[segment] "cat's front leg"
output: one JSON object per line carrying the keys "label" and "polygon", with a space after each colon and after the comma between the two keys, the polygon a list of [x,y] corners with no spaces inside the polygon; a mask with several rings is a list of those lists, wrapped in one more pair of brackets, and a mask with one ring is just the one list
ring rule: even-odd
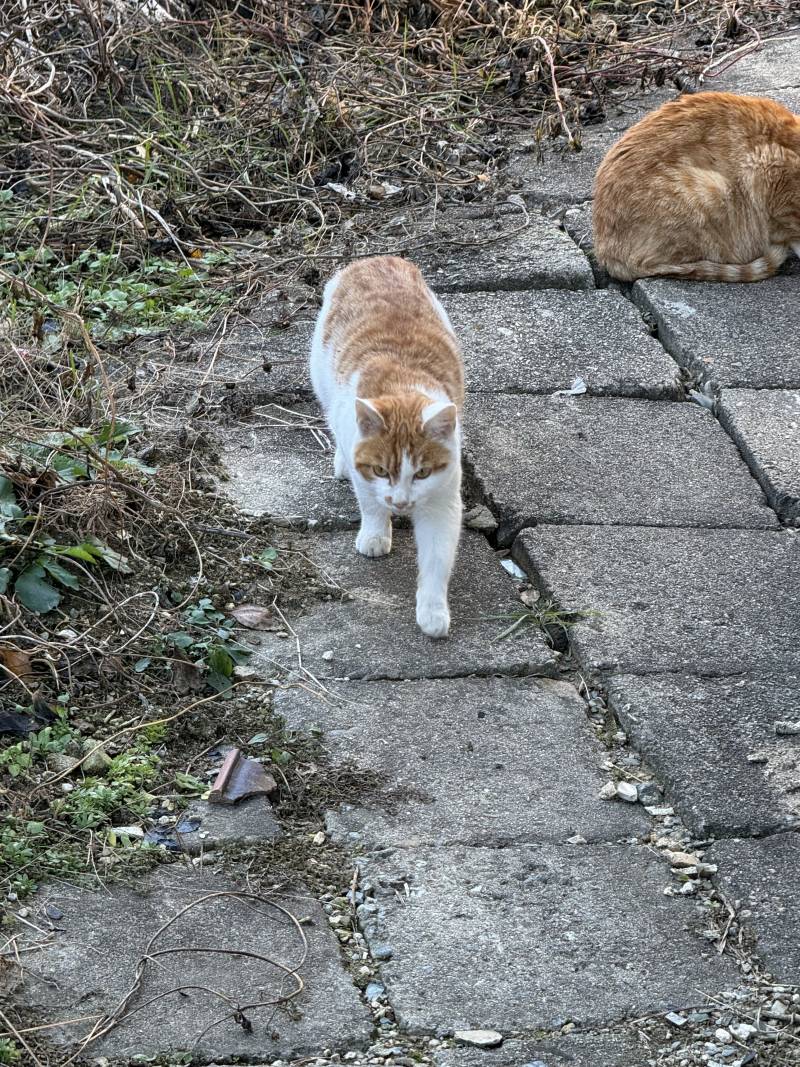
{"label": "cat's front leg", "polygon": [[418,626],[427,635],[433,638],[443,638],[448,635],[450,624],[450,614],[448,604],[448,593],[449,581],[455,560],[461,528],[461,507],[460,494],[456,488],[455,499],[432,508],[421,510],[415,515],[414,524],[418,561],[418,582],[416,602],[416,618]]}
{"label": "cat's front leg", "polygon": [[361,524],[356,540],[356,550],[367,557],[381,557],[390,553],[392,545],[392,529],[390,512],[375,496],[358,474],[353,474],[352,483],[358,500],[361,516]]}
{"label": "cat's front leg", "polygon": [[347,480],[349,477],[349,470],[347,460],[342,449],[337,442],[334,458],[334,477],[339,480]]}

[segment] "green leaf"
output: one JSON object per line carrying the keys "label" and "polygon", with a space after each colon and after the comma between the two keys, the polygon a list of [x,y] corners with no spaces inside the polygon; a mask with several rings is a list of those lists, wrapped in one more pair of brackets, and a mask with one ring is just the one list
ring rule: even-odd
{"label": "green leaf", "polygon": [[225,649],[220,646],[212,646],[207,661],[208,666],[210,671],[218,673],[228,678],[232,676],[234,665],[234,661]]}
{"label": "green leaf", "polygon": [[271,761],[278,766],[283,767],[287,766],[291,761],[291,755],[288,751],[272,748],[269,753]]}
{"label": "green leaf", "polygon": [[202,795],[207,791],[209,787],[206,783],[192,775],[184,772],[177,772],[175,775],[175,782],[178,788],[184,791]]}
{"label": "green leaf", "polygon": [[125,441],[130,437],[140,433],[142,428],[134,424],[122,420],[114,421],[113,428],[111,423],[104,423],[97,435],[97,443],[102,445],[117,442]]}
{"label": "green leaf", "polygon": [[8,587],[10,576],[11,578],[11,569],[7,567],[0,567],[0,594],[5,593]]}
{"label": "green leaf", "polygon": [[249,740],[248,744],[262,744],[269,740],[269,734],[261,732],[253,735]]}
{"label": "green leaf", "polygon": [[171,632],[165,635],[165,641],[174,647],[182,649],[186,649],[190,647],[194,644],[194,638],[187,632]]}
{"label": "green leaf", "polygon": [[6,476],[0,476],[0,514],[7,518],[13,519],[22,517],[23,511],[16,503],[15,493],[13,484]]}
{"label": "green leaf", "polygon": [[141,673],[149,667],[151,663],[151,659],[148,657],[143,657],[135,662],[133,668],[136,673]]}
{"label": "green leaf", "polygon": [[132,569],[129,564],[126,557],[122,555],[103,543],[92,538],[90,542],[97,551],[97,554],[107,566],[114,570],[124,574],[128,574],[132,573]]}
{"label": "green leaf", "polygon": [[96,564],[100,555],[99,550],[93,545],[88,543],[84,543],[80,545],[65,547],[57,547],[52,550],[56,553],[67,556],[92,564]]}
{"label": "green leaf", "polygon": [[272,547],[269,547],[262,552],[257,558],[257,562],[266,570],[272,570],[274,562],[277,558],[278,553],[276,549]]}
{"label": "green leaf", "polygon": [[37,558],[37,562],[46,570],[49,575],[65,586],[77,590],[80,586],[79,578],[55,560],[45,555],[42,555]]}
{"label": "green leaf", "polygon": [[44,579],[45,571],[39,564],[31,564],[17,577],[14,588],[17,598],[27,608],[37,614],[43,614],[55,608],[60,602],[61,596],[57,590]]}
{"label": "green leaf", "polygon": [[232,689],[230,678],[216,671],[209,671],[206,677],[206,682],[210,687],[218,692],[223,694]]}

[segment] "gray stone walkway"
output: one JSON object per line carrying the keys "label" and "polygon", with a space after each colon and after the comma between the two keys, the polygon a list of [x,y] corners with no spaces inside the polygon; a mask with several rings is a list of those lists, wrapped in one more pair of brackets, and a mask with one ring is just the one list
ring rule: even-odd
{"label": "gray stone walkway", "polygon": [[[339,945],[316,901],[303,894],[281,898],[310,920],[299,1017],[258,1015],[254,1034],[209,1031],[198,1048],[206,1058],[329,1063],[333,1054],[374,1063],[433,1063],[443,1067],[624,1067],[800,1063],[789,1033],[800,999],[800,734],[775,725],[800,720],[800,273],[795,262],[779,277],[751,287],[646,281],[627,291],[596,287],[587,241],[591,179],[602,154],[622,129],[671,94],[664,90],[622,106],[605,127],[587,132],[581,157],[552,153],[542,165],[522,141],[505,179],[535,214],[505,241],[492,238],[496,219],[480,220],[464,238],[491,240],[478,257],[460,245],[426,266],[464,344],[468,384],[465,424],[468,491],[492,510],[499,525],[493,538],[465,530],[452,589],[453,636],[445,643],[428,642],[413,625],[414,557],[411,534],[400,530],[390,559],[363,560],[352,546],[357,512],[347,487],[333,481],[330,445],[311,399],[305,363],[310,321],[281,330],[259,322],[237,326],[214,356],[213,380],[239,417],[224,446],[230,478],[221,488],[243,508],[301,531],[324,593],[290,622],[293,640],[264,633],[253,662],[266,677],[284,680],[274,705],[292,731],[321,733],[333,764],[378,774],[375,790],[330,807],[323,831],[359,868],[352,891],[366,972],[379,975],[378,992],[360,996],[339,958]],[[66,985],[87,1014],[120,994],[116,976],[96,960],[85,898],[70,925],[71,890],[58,897],[69,939],[85,943],[89,965],[80,971],[56,945],[45,954],[35,1004],[46,1019]],[[206,1008],[163,1000],[155,1017],[118,1030],[97,1052],[147,1054],[191,1047]],[[787,94],[800,88],[800,38],[750,56],[709,86]],[[293,932],[253,912],[235,910],[217,919],[292,971]],[[169,868],[151,883],[152,927],[169,915],[188,892],[215,886],[205,875],[173,876]],[[234,995],[274,996],[281,982],[256,980],[251,960]],[[131,897],[118,893],[95,904],[113,924],[127,922]],[[535,624],[542,606],[576,617],[568,635]],[[496,1030],[491,1051],[475,1049],[461,1031]],[[515,580],[501,565],[496,548],[508,550],[531,581]],[[538,207],[572,207],[566,231]],[[129,972],[143,948],[137,940],[125,949]],[[153,997],[173,980],[164,972],[146,990]],[[216,982],[213,963],[202,962],[201,985]],[[586,394],[562,395],[581,376]]]}

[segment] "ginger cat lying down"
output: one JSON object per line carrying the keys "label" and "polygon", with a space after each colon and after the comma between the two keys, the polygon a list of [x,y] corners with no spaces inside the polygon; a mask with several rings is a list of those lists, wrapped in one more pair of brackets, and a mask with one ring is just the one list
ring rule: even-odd
{"label": "ginger cat lying down", "polygon": [[665,104],[634,125],[609,151],[596,174],[593,211],[594,245],[598,260],[612,276],[624,280],[663,275],[708,281],[744,282],[764,279],[775,273],[792,249],[800,256],[800,118],[775,101],[726,93],[700,92]]}
{"label": "ginger cat lying down", "polygon": [[464,390],[461,351],[446,313],[413,264],[387,255],[357,261],[335,275],[326,286],[313,338],[310,365],[313,386],[336,440],[334,475],[351,480],[362,516],[355,549],[369,557],[384,556],[392,550],[392,515],[408,515],[413,523],[418,557],[416,620],[423,633],[435,638],[447,637],[449,630],[448,586],[457,551],[461,525],[461,479],[460,418]]}

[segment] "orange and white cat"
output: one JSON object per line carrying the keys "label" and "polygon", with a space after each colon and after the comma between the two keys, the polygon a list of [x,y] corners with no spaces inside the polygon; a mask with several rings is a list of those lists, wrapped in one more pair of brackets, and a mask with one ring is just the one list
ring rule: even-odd
{"label": "orange and white cat", "polygon": [[593,211],[594,245],[597,259],[613,277],[624,280],[663,275],[710,281],[757,281],[774,274],[792,249],[800,256],[800,118],[774,100],[703,91],[665,104],[628,130],[607,154],[596,175]]}
{"label": "orange and white cat", "polygon": [[356,540],[356,550],[369,557],[384,556],[392,550],[392,515],[409,515],[414,527],[418,560],[416,620],[423,633],[435,638],[447,637],[450,623],[448,588],[461,528],[461,461],[460,418],[464,390],[461,351],[446,313],[413,263],[389,256],[359,260],[338,273],[327,283],[313,338],[310,365],[313,386],[336,440],[334,475],[350,479],[360,507],[361,525]]}

